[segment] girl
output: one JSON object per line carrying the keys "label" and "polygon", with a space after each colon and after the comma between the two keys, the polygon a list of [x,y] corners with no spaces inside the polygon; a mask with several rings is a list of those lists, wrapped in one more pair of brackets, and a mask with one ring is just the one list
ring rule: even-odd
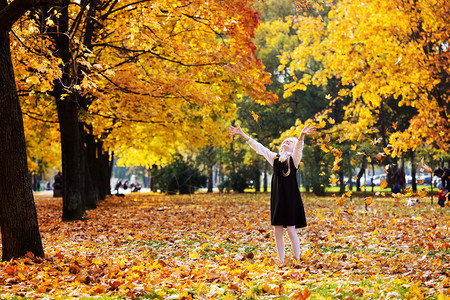
{"label": "girl", "polygon": [[274,233],[278,256],[281,263],[284,263],[284,249],[283,228],[286,228],[291,242],[294,257],[298,260],[300,257],[300,249],[299,240],[295,228],[307,227],[304,209],[300,194],[296,177],[296,173],[301,159],[305,135],[315,131],[315,127],[310,127],[310,123],[303,128],[299,138],[287,138],[281,145],[279,154],[273,152],[248,136],[242,130],[238,123],[236,127],[231,126],[227,129],[231,136],[238,135],[242,137],[257,153],[265,157],[268,162],[273,166],[273,172],[271,188],[271,223],[274,227]]}

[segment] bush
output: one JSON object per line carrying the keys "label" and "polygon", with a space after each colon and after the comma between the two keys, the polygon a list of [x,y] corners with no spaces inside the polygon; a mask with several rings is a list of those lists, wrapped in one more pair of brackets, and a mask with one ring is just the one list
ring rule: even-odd
{"label": "bush", "polygon": [[199,170],[190,163],[186,162],[181,155],[177,154],[174,161],[170,164],[166,166],[153,171],[152,173],[155,180],[155,187],[162,192],[170,194],[175,194],[179,192],[181,194],[192,194],[198,189],[206,186],[207,176],[201,174]]}
{"label": "bush", "polygon": [[303,151],[303,156],[302,160],[304,164],[303,179],[303,183],[306,189],[308,190],[312,189],[313,193],[319,196],[323,196],[325,193],[325,187],[329,185],[329,180],[328,180],[330,173],[327,166],[331,165],[333,159],[331,155],[327,155],[323,153],[318,146],[311,146],[305,145]]}
{"label": "bush", "polygon": [[245,189],[249,187],[250,186],[249,177],[250,179],[249,172],[245,167],[242,167],[235,172],[231,173],[227,179],[219,185],[219,189],[222,193],[224,189],[225,190],[228,191],[233,190],[234,192],[243,193]]}

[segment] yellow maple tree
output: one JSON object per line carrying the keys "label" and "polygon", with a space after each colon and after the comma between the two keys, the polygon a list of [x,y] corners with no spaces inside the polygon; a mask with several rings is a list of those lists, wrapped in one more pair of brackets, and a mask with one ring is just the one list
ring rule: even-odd
{"label": "yellow maple tree", "polygon": [[[407,129],[390,135],[390,142],[393,146],[392,156],[424,144],[434,144],[443,149],[448,149],[450,96],[448,86],[449,66],[445,63],[449,58],[448,44],[449,23],[446,15],[450,8],[449,3],[444,1],[390,1],[372,0],[363,2],[350,0],[343,0],[335,4],[330,1],[322,1],[329,11],[326,23],[321,16],[310,14],[299,14],[295,20],[300,43],[295,50],[283,55],[281,69],[288,68],[293,76],[299,71],[305,73],[302,77],[287,85],[287,95],[298,89],[305,89],[309,85],[326,85],[329,79],[335,77],[340,79],[344,87],[340,90],[339,95],[352,97],[352,102],[346,107],[346,119],[356,125],[348,129],[347,139],[355,139],[362,134],[367,134],[375,124],[374,113],[386,99],[396,99],[399,107],[411,107],[417,110]],[[314,72],[310,67],[311,58],[323,64],[323,69]]]}

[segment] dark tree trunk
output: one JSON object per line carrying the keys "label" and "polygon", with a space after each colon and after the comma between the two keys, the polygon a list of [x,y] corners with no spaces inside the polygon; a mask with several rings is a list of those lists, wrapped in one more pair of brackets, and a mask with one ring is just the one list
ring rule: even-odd
{"label": "dark tree trunk", "polygon": [[208,178],[207,187],[207,191],[208,193],[212,193],[213,191],[213,165],[208,164],[207,168]]}
{"label": "dark tree trunk", "polygon": [[[44,257],[44,253],[39,230],[35,205],[28,173],[25,138],[21,109],[15,83],[13,66],[11,60],[9,33],[5,30],[0,32],[0,128],[2,135],[3,144],[0,148],[0,175],[2,179],[0,183],[0,221],[2,244],[2,259],[7,260],[24,256],[29,251],[40,257]],[[8,4],[5,0],[0,0],[0,10]]]}
{"label": "dark tree trunk", "polygon": [[[56,20],[57,26],[53,29],[58,32],[53,35],[59,55],[63,62],[62,69],[62,78],[54,81],[54,91],[53,95],[56,100],[59,122],[60,126],[61,142],[63,184],[63,214],[62,219],[66,221],[83,219],[84,209],[84,178],[81,178],[85,171],[82,167],[82,147],[78,116],[78,98],[74,91],[68,94],[66,87],[71,87],[71,82],[70,65],[71,61],[70,42],[69,38],[66,34],[68,30],[68,6],[64,6],[59,10],[60,16]],[[63,98],[62,95],[68,95]]]}
{"label": "dark tree trunk", "polygon": [[260,177],[261,173],[260,166],[260,160],[256,160],[255,162],[256,166],[256,170],[255,174],[254,181],[255,192],[260,192],[261,188],[261,181]]}
{"label": "dark tree trunk", "polygon": [[338,172],[339,178],[340,193],[341,195],[345,193],[345,189],[344,176],[344,172],[341,167]]}
{"label": "dark tree trunk", "polygon": [[265,160],[263,163],[264,164],[264,168],[263,185],[263,191],[266,192],[268,191],[268,164]]}
{"label": "dark tree trunk", "polygon": [[416,192],[417,190],[416,173],[415,160],[415,156],[414,151],[411,151],[411,170],[412,184],[411,182],[413,192]]}
{"label": "dark tree trunk", "polygon": [[99,171],[97,167],[97,146],[95,142],[95,138],[91,134],[84,132],[85,138],[85,145],[87,158],[87,162],[86,166],[89,172],[89,175],[92,192],[95,197],[91,197],[90,201],[87,198],[88,209],[92,209],[96,208],[97,204],[97,200],[101,199],[100,196],[100,190],[99,188],[100,184]]}
{"label": "dark tree trunk", "polygon": [[361,168],[357,175],[356,187],[357,191],[361,191],[361,179],[362,177],[365,173],[367,166],[367,164],[366,155],[363,155]]}
{"label": "dark tree trunk", "polygon": [[[63,191],[63,220],[66,221],[82,219],[83,215],[83,208],[84,204],[82,191],[83,191],[81,163],[81,140],[78,125],[77,104],[71,99],[61,100],[57,99],[57,105],[60,127],[62,153],[62,157]],[[55,85],[59,85],[57,82]]]}
{"label": "dark tree trunk", "polygon": [[111,195],[111,189],[110,184],[112,168],[112,162],[109,155],[108,151],[103,151],[103,144],[102,140],[97,142],[97,146],[98,160],[97,158],[98,173],[99,181],[98,179],[99,200],[105,200],[107,196]]}
{"label": "dark tree trunk", "polygon": [[89,210],[97,208],[98,194],[99,196],[98,189],[98,184],[94,178],[96,170],[92,166],[90,156],[88,152],[88,144],[89,134],[84,131],[83,126],[80,126],[80,133],[82,136],[84,143],[81,145],[85,145],[82,149],[82,167],[84,170],[84,189],[85,209]]}
{"label": "dark tree trunk", "polygon": [[154,176],[152,171],[153,171],[157,170],[157,166],[155,165],[153,165],[150,171],[150,190],[153,192],[157,192],[156,188],[155,187],[156,184]]}

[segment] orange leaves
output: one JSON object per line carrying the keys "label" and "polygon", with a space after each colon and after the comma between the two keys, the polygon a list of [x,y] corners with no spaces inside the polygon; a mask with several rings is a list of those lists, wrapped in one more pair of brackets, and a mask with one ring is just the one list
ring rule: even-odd
{"label": "orange leaves", "polygon": [[306,287],[303,292],[297,292],[290,295],[289,296],[289,300],[304,300],[308,299],[311,295],[312,294]]}
{"label": "orange leaves", "polygon": [[86,220],[63,224],[57,217],[61,203],[35,197],[46,255],[44,259],[38,260],[29,255],[21,259],[0,263],[0,294],[4,297],[26,295],[30,298],[79,298],[83,297],[128,298],[175,298],[233,299],[244,298],[265,299],[269,298],[314,299],[325,298],[332,294],[336,297],[365,297],[371,292],[373,299],[396,291],[396,298],[407,298],[406,293],[436,294],[435,283],[439,282],[446,286],[450,283],[441,279],[445,257],[450,245],[449,232],[442,214],[429,205],[416,207],[413,212],[405,206],[395,204],[386,199],[382,201],[373,200],[369,212],[360,208],[364,200],[353,197],[353,201],[344,201],[350,192],[340,197],[345,203],[345,208],[333,201],[308,195],[303,198],[309,225],[299,235],[302,245],[300,261],[293,261],[291,251],[286,251],[288,266],[278,266],[274,240],[270,223],[269,194],[206,194],[198,193],[190,197],[141,194],[121,198],[112,197],[100,203],[97,211],[88,211]]}

